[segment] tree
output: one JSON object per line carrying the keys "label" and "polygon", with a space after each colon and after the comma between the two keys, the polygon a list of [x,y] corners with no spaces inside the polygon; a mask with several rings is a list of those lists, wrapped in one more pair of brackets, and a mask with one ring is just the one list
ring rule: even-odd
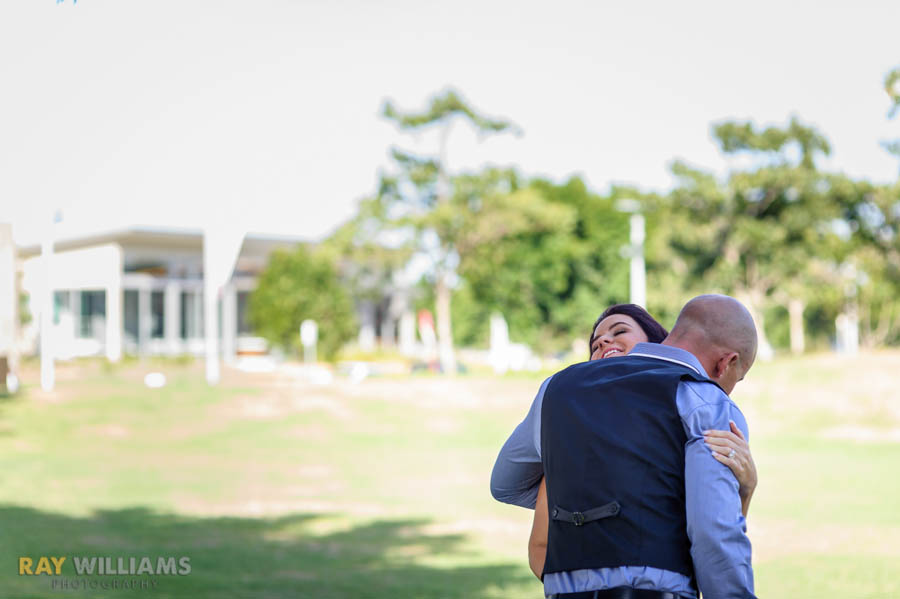
{"label": "tree", "polygon": [[[796,349],[803,348],[803,308],[821,285],[829,284],[834,267],[828,253],[841,244],[832,224],[843,216],[840,204],[831,192],[829,179],[814,169],[814,156],[829,151],[828,141],[818,132],[793,118],[787,128],[758,129],[751,124],[723,123],[714,126],[714,133],[724,152],[747,151],[757,154],[768,154],[770,159],[754,169],[732,172],[723,185],[710,175],[676,162],[672,169],[680,182],[666,199],[669,223],[666,244],[676,254],[673,270],[682,272],[682,279],[691,293],[704,292],[714,289],[734,295],[746,304],[757,324],[762,358],[771,352],[765,326],[765,312],[774,305],[788,306],[795,338],[791,345]],[[786,152],[792,142],[799,146],[801,158],[798,164],[792,164]]]}
{"label": "tree", "polygon": [[713,126],[713,134],[723,153],[730,154],[740,152],[765,153],[780,158],[782,162],[787,162],[786,150],[794,144],[800,153],[800,166],[809,169],[815,168],[814,161],[816,154],[821,153],[827,156],[831,150],[827,139],[813,127],[802,124],[796,117],[792,117],[786,128],[772,127],[759,129],[749,122],[743,124],[731,121],[723,122]]}
{"label": "tree", "polygon": [[405,269],[412,255],[413,249],[407,238],[396,239],[386,238],[382,225],[384,217],[380,210],[381,206],[370,197],[361,201],[356,215],[337,229],[333,234],[320,245],[317,251],[336,265],[341,279],[355,301],[375,307],[376,314],[380,313],[382,318],[394,316],[390,312],[397,308],[398,277]]}
{"label": "tree", "polygon": [[271,343],[286,350],[297,350],[301,348],[299,329],[303,320],[311,319],[317,322],[319,331],[318,349],[325,359],[333,359],[341,347],[354,336],[355,328],[355,316],[349,295],[339,281],[335,265],[325,256],[312,252],[305,247],[300,246],[292,252],[280,250],[273,252],[265,269],[260,275],[257,287],[249,298],[249,321],[256,331]]}
{"label": "tree", "polygon": [[[560,185],[540,178],[523,185],[517,197],[526,192],[534,207],[535,222],[503,237],[477,244],[461,256],[459,272],[468,285],[468,291],[479,304],[504,314],[509,323],[511,337],[546,352],[567,349],[573,338],[587,337],[591,324],[607,305],[628,300],[628,263],[620,253],[628,238],[628,216],[614,209],[615,200],[622,195],[636,195],[629,190],[615,189],[605,197],[591,192],[580,178],[574,177]],[[483,228],[494,228],[507,219],[499,209],[494,219],[485,219]]]}
{"label": "tree", "polygon": [[847,243],[842,262],[847,267],[844,278],[841,282],[854,306],[859,310],[861,344],[869,347],[900,342],[900,256],[900,184],[879,186],[865,181],[854,181],[843,179],[833,185],[834,193],[839,194],[843,210],[843,219],[847,224],[846,233]]}
{"label": "tree", "polygon": [[401,112],[390,102],[385,102],[383,115],[398,126],[402,131],[413,132],[429,128],[438,128],[441,134],[437,154],[419,155],[397,149],[391,150],[397,173],[382,177],[378,197],[382,213],[393,228],[410,230],[415,235],[419,251],[430,258],[432,278],[435,290],[435,307],[440,358],[443,371],[451,373],[457,370],[453,348],[450,305],[454,272],[459,260],[457,239],[453,234],[460,229],[453,224],[459,211],[449,205],[454,194],[453,182],[446,168],[447,141],[454,122],[464,120],[473,126],[481,136],[516,129],[509,121],[488,118],[479,114],[452,89],[434,97],[422,112]]}

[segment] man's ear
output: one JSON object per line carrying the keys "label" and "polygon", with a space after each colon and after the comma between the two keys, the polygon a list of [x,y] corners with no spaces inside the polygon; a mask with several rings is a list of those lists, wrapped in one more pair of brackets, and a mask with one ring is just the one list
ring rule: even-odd
{"label": "man's ear", "polygon": [[715,364],[715,378],[718,380],[728,372],[729,368],[736,368],[739,360],[739,354],[736,352],[728,352],[722,354]]}

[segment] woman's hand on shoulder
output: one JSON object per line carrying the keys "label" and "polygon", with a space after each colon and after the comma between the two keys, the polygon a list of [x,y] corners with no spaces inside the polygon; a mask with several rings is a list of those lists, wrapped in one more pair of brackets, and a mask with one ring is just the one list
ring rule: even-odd
{"label": "woman's hand on shoulder", "polygon": [[740,494],[742,502],[748,502],[757,485],[757,472],[749,446],[743,434],[734,422],[730,422],[730,431],[710,430],[704,432],[706,445],[712,450],[713,457],[730,468],[740,484]]}

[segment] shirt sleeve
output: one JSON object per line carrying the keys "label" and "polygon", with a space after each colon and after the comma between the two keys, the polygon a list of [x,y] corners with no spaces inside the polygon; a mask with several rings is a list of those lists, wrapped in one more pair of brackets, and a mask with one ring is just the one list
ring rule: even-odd
{"label": "shirt sleeve", "polygon": [[544,394],[551,378],[547,378],[541,386],[526,417],[515,429],[501,449],[492,471],[490,486],[492,496],[498,501],[532,509],[535,507],[539,484],[543,476],[540,448],[541,424],[541,412]]}
{"label": "shirt sleeve", "polygon": [[713,458],[711,450],[705,445],[703,431],[712,429],[729,430],[729,420],[733,420],[744,434],[748,434],[747,423],[737,406],[717,387],[708,383],[683,382],[679,387],[677,401],[687,438],[685,449],[685,473],[687,532],[691,542],[691,553],[698,585],[705,599],[743,599],[755,597],[750,542],[746,534],[746,523],[742,513],[737,480],[730,469]]}

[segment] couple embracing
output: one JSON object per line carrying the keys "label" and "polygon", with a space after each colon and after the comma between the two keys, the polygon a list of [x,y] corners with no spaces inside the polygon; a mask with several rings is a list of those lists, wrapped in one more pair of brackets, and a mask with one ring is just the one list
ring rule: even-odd
{"label": "couple embracing", "polygon": [[531,569],[542,579],[546,596],[561,599],[698,599],[754,598],[753,574],[745,518],[757,477],[747,443],[747,422],[729,395],[754,363],[757,341],[753,320],[744,306],[729,296],[705,295],[692,299],[683,308],[670,334],[641,308],[633,305],[612,306],[598,319],[591,336],[591,360],[570,367],[550,377],[542,385],[528,413],[501,449],[492,473],[491,492],[498,501],[536,509],[528,553]]}

